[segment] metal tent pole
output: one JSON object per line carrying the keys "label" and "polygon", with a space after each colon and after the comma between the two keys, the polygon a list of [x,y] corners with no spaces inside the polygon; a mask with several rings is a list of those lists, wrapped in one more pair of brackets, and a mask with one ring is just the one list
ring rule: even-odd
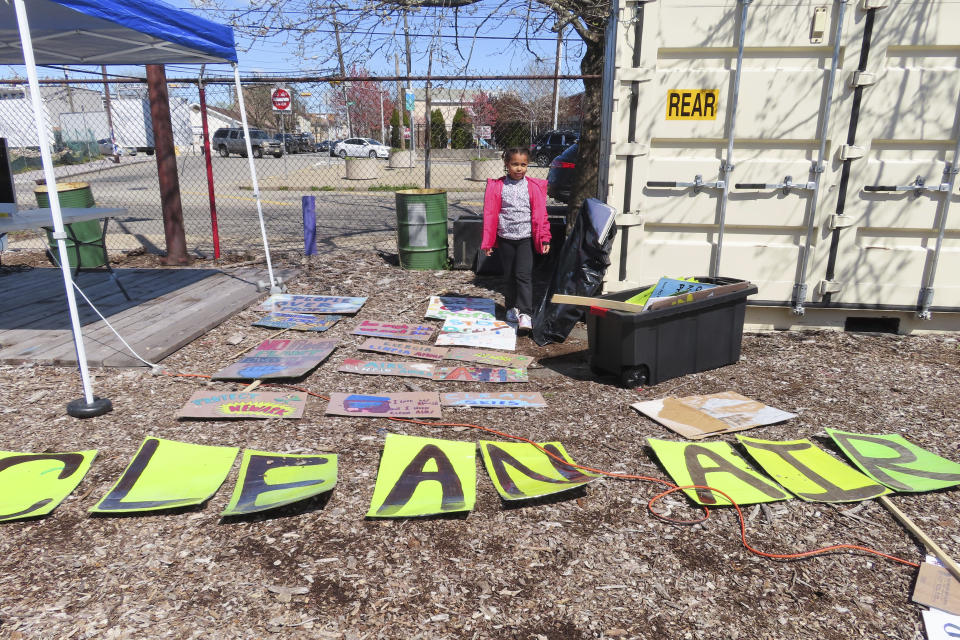
{"label": "metal tent pole", "polygon": [[40,93],[35,59],[24,0],[14,0],[25,65],[27,70],[38,140],[54,230],[52,238],[56,239],[60,265],[64,282],[76,352],[83,385],[84,397],[67,403],[67,411],[69,415],[80,418],[92,417],[108,413],[113,407],[109,399],[94,397],[80,325],[65,241],[68,236],[65,231],[47,135],[48,129],[47,117]]}

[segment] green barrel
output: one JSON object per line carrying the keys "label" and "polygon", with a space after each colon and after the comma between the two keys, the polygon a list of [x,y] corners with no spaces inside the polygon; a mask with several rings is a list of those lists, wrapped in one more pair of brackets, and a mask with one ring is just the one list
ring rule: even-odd
{"label": "green barrel", "polygon": [[446,191],[438,189],[408,189],[395,192],[398,229],[398,248],[400,264],[404,269],[423,270],[441,270],[447,268],[447,210]]}
{"label": "green barrel", "polygon": [[[95,204],[90,185],[82,182],[57,183],[58,200],[62,208],[93,208]],[[67,225],[75,236],[82,242],[92,240],[102,236],[100,220],[91,220]],[[79,249],[80,267],[103,265],[103,249],[97,246],[87,246],[81,245]],[[35,196],[39,207],[48,208],[50,204],[48,186],[42,185],[35,188]],[[76,268],[77,252],[74,248],[74,242],[70,239],[66,239],[70,268]],[[58,256],[57,244],[48,228],[47,234],[49,247],[54,256]]]}
{"label": "green barrel", "polygon": [[[89,183],[77,182],[57,183],[60,206],[66,208],[91,208],[95,206],[91,189]],[[35,196],[39,207],[44,208],[49,208],[49,199],[48,188],[45,184],[35,188]]]}

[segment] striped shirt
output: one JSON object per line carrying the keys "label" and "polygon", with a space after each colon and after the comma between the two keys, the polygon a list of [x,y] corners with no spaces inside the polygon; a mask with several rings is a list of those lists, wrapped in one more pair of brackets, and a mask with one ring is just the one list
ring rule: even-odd
{"label": "striped shirt", "polygon": [[517,240],[531,237],[532,233],[530,199],[526,177],[518,181],[505,176],[503,180],[504,184],[501,199],[501,210],[499,215],[498,236],[510,240]]}

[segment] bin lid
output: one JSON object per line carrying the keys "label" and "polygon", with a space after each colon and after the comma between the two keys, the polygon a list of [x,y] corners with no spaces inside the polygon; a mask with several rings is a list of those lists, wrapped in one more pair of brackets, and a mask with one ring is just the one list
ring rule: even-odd
{"label": "bin lid", "polygon": [[[57,182],[57,192],[71,191],[89,188],[89,183],[81,182]],[[49,190],[47,184],[43,184],[37,186],[34,190],[35,193],[45,193]]]}
{"label": "bin lid", "polygon": [[447,190],[430,188],[431,189],[421,188],[417,189],[405,189],[394,192],[398,194],[409,195],[434,195],[445,194]]}

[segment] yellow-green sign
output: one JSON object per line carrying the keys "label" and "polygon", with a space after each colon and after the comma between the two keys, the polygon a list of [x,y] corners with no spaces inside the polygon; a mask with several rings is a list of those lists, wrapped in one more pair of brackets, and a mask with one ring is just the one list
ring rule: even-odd
{"label": "yellow-green sign", "polygon": [[[738,455],[728,442],[715,442],[686,443],[647,438],[648,442],[677,486],[695,485],[713,487],[724,492],[740,505],[783,500],[789,497],[780,487],[752,469],[746,461]],[[701,505],[726,505],[730,502],[720,494],[704,489],[685,489],[685,493],[693,500]]]}
{"label": "yellow-green sign", "polygon": [[238,453],[239,448],[200,445],[147,437],[134,458],[109,493],[89,510],[96,513],[116,513],[160,510],[199,504],[210,498],[223,483]]}
{"label": "yellow-green sign", "polygon": [[76,452],[56,453],[38,453],[0,452],[0,522],[49,514],[75,489],[87,472],[96,454],[96,449]]}
{"label": "yellow-green sign", "polygon": [[806,439],[791,441],[771,441],[737,436],[750,455],[763,469],[767,474],[800,499],[813,502],[843,502],[860,501],[891,493],[888,489],[825,452]]}
{"label": "yellow-green sign", "polygon": [[337,455],[302,455],[275,453],[253,450],[244,450],[239,475],[231,500],[221,515],[242,515],[274,508],[300,501],[334,489],[337,479]]}
{"label": "yellow-green sign", "polygon": [[475,443],[387,434],[368,517],[404,517],[433,515],[472,510],[476,499]]}
{"label": "yellow-green sign", "polygon": [[875,480],[896,491],[903,492],[922,492],[940,489],[960,484],[960,464],[950,461],[911,443],[902,436],[895,434],[883,435],[859,434],[827,429],[829,435],[858,468]]}
{"label": "yellow-green sign", "polygon": [[[505,500],[528,499],[557,493],[582,486],[594,479],[596,475],[581,470],[552,458],[532,444],[520,442],[504,442],[482,441],[479,444],[485,467],[500,496]],[[572,464],[573,461],[559,442],[540,443],[543,448]]]}

